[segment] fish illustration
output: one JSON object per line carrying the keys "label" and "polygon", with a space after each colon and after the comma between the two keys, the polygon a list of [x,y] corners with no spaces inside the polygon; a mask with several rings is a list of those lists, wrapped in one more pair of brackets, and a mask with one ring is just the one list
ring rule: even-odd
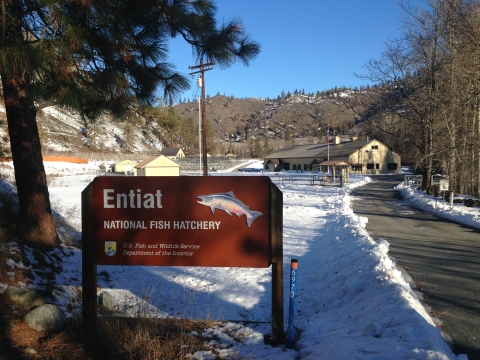
{"label": "fish illustration", "polygon": [[239,217],[243,214],[245,215],[248,227],[250,227],[253,221],[259,216],[264,215],[260,212],[250,210],[248,207],[235,197],[232,191],[231,192],[206,195],[196,196],[201,199],[198,203],[205,206],[209,206],[213,214],[216,209],[224,210],[230,217],[233,213]]}

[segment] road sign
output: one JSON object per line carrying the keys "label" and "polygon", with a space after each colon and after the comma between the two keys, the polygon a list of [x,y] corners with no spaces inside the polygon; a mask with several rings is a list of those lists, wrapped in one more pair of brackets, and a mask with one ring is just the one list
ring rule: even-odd
{"label": "road sign", "polygon": [[440,186],[440,191],[448,191],[449,189],[449,180],[440,180],[439,184]]}

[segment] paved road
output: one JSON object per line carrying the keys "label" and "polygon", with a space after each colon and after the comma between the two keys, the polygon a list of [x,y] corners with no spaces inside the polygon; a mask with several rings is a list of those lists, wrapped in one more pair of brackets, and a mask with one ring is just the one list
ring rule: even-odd
{"label": "paved road", "polygon": [[425,303],[432,308],[431,314],[443,321],[442,329],[452,338],[454,345],[453,350],[455,354],[467,354],[470,360],[480,359],[480,231],[426,213],[403,203],[401,195],[393,189],[402,179],[402,177],[383,177],[376,178],[374,182],[365,185],[354,190],[351,194],[355,197],[353,208],[355,213],[368,218],[367,231],[376,240],[383,238],[390,243],[390,256],[396,259],[397,265],[404,268],[417,284],[417,289],[423,292]]}

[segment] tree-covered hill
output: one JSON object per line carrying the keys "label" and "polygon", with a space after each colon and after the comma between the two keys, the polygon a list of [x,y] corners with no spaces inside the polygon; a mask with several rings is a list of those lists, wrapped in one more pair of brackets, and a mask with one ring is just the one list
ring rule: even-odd
{"label": "tree-covered hill", "polygon": [[[310,96],[295,94],[272,100],[253,98],[242,99],[220,95],[207,98],[206,110],[209,127],[209,152],[216,156],[231,153],[241,156],[248,156],[260,157],[285,145],[324,142],[326,133],[348,136],[362,135],[363,124],[359,121],[360,115],[372,99],[364,93],[345,90],[341,92],[317,96]],[[130,116],[117,120],[108,115],[101,116],[94,122],[86,122],[74,111],[51,106],[44,108],[37,114],[37,118],[44,155],[78,154],[87,157],[94,157],[99,154],[115,154],[119,155],[152,154],[158,153],[163,147],[182,147],[188,155],[198,154],[198,125],[199,115],[198,102],[184,102],[171,107],[158,107],[146,111],[141,109],[132,112]],[[7,128],[5,119],[0,111],[0,153],[8,157],[10,153]],[[260,143],[260,150],[252,149],[254,142]]]}

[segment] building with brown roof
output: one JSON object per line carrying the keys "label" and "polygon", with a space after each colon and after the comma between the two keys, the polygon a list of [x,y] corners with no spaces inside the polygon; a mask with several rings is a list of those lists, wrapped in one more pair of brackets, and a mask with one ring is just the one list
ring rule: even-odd
{"label": "building with brown roof", "polygon": [[333,143],[327,144],[315,144],[292,146],[283,148],[265,157],[264,162],[264,168],[270,171],[290,170],[303,171],[311,171],[320,170],[324,171],[335,166],[340,166],[349,172],[355,174],[376,174],[399,173],[401,169],[401,160],[400,156],[378,140],[361,140],[341,142],[339,137],[335,137]]}

